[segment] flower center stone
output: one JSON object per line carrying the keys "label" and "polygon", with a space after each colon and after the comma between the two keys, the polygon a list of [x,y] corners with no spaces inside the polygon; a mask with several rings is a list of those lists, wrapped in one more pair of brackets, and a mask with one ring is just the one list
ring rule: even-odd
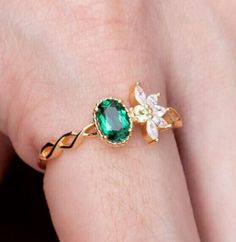
{"label": "flower center stone", "polygon": [[111,98],[106,98],[108,99],[103,99],[97,106],[95,109],[94,118],[95,124],[98,130],[103,138],[107,139],[107,141],[113,144],[118,144],[123,143],[128,140],[130,134],[131,128],[131,122],[127,111],[125,107],[119,100]]}
{"label": "flower center stone", "polygon": [[133,112],[134,116],[137,121],[137,122],[141,123],[145,123],[146,122],[150,119],[151,119],[152,116],[151,111],[147,106],[142,105],[138,105],[134,107]]}

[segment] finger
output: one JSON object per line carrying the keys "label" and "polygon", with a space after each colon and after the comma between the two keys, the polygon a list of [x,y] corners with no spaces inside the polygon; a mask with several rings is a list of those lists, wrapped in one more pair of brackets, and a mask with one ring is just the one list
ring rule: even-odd
{"label": "finger", "polygon": [[[12,106],[9,124],[9,134],[17,151],[26,162],[36,167],[37,153],[43,144],[51,139],[55,139],[64,133],[81,128],[91,122],[94,105],[100,98],[111,96],[122,98],[127,105],[128,90],[132,79],[153,80],[143,84],[148,93],[158,90],[164,94],[161,102],[165,102],[165,91],[160,64],[154,50],[156,42],[148,38],[152,36],[153,22],[148,20],[146,12],[139,11],[143,5],[135,4],[139,1],[130,5],[101,3],[93,8],[89,5],[89,14],[96,16],[86,21],[69,21],[70,30],[79,31],[80,35],[68,33],[63,35],[50,34],[50,28],[55,30],[54,21],[49,21],[45,33],[44,39],[32,44],[39,52],[24,51],[21,56],[20,61],[27,60],[23,70],[17,77],[22,77],[17,100]],[[61,241],[179,241],[199,241],[194,221],[181,165],[172,132],[163,135],[160,144],[151,146],[145,144],[136,129],[128,145],[120,149],[113,149],[95,139],[86,141],[79,149],[64,152],[60,158],[49,162],[45,176],[45,191],[50,211],[54,225]],[[30,7],[30,13],[37,24],[43,22],[35,20],[34,8]],[[58,32],[64,33],[65,23],[63,18],[63,29],[58,30],[60,24],[56,23]],[[117,7],[119,7],[123,17],[117,16]],[[149,14],[152,10],[149,5],[145,5],[148,9]],[[84,9],[76,9],[84,13]],[[21,51],[25,46],[21,43]],[[161,80],[158,84],[155,79]],[[70,10],[66,5],[66,11]]]}
{"label": "finger", "polygon": [[[162,140],[158,147],[145,145],[140,134],[134,134],[128,145],[118,150],[105,146],[96,139],[89,140],[77,150],[65,153],[58,159],[49,163],[45,176],[45,191],[54,224],[61,240],[66,241],[75,241],[79,239],[83,241],[109,241],[127,239],[131,241],[152,241],[161,240],[180,241],[197,240],[197,236],[194,222],[176,147],[173,136],[167,134]],[[121,94],[113,90],[112,95],[117,96]],[[179,221],[179,217],[184,217],[184,221]],[[84,113],[88,111],[81,109]]]}
{"label": "finger", "polygon": [[[92,241],[121,240],[126,237],[131,241],[137,240],[160,241],[170,240],[175,241],[198,241],[197,235],[185,182],[174,139],[171,133],[164,135],[158,147],[154,146],[148,146],[143,141],[141,135],[134,133],[128,145],[118,150],[108,147],[96,139],[88,140],[77,150],[64,152],[61,157],[49,163],[46,171],[44,185],[51,216],[60,240],[65,241]],[[50,137],[55,137],[64,132],[75,129],[79,126],[83,126],[90,122],[94,104],[102,97],[111,96],[120,97],[127,103],[129,83],[122,83],[121,79],[113,86],[121,88],[117,89],[106,83],[101,91],[101,81],[94,83],[90,93],[90,97],[86,98],[87,93],[80,92],[80,102],[85,103],[81,100],[86,100],[86,105],[62,105],[59,99],[54,101],[56,107],[60,106],[63,113],[59,114],[57,109],[49,109],[47,104],[47,112],[63,116],[63,120],[54,130],[46,124],[55,122],[54,117],[40,120],[37,116],[31,118],[39,121],[32,123],[27,123],[28,133],[23,132],[19,140],[25,143],[32,143],[32,139],[28,141],[24,137],[32,137],[38,150]],[[160,90],[162,85],[145,83],[146,89],[151,93],[151,86]],[[76,97],[76,92],[68,88],[70,96]],[[89,82],[85,86],[81,86],[80,90],[87,90],[90,86]],[[179,221],[180,216],[185,219]],[[111,79],[115,80],[115,76]]]}
{"label": "finger", "polygon": [[[75,241],[79,240],[86,241],[110,241],[121,240],[126,237],[131,241],[141,240],[154,241],[158,240],[163,241],[169,240],[176,241],[198,241],[197,234],[185,182],[174,139],[171,133],[163,135],[162,139],[158,146],[145,144],[140,134],[134,133],[130,142],[127,146],[119,149],[108,147],[97,139],[86,140],[84,144],[76,150],[64,152],[60,158],[49,162],[45,176],[45,192],[54,225],[61,241]],[[34,117],[35,123],[27,123],[28,133],[22,132],[23,137],[18,137],[22,142],[32,144],[32,140],[25,140],[25,136],[32,137],[38,150],[50,137],[56,137],[63,132],[75,129],[81,125],[82,127],[90,121],[91,115],[88,111],[93,109],[94,103],[102,97],[109,96],[121,97],[127,103],[126,96],[129,84],[122,85],[121,89],[116,90],[109,86],[98,91],[101,84],[99,83],[93,85],[92,97],[86,99],[88,105],[73,106],[71,113],[64,106],[63,113],[67,118],[56,129],[55,135],[50,125],[46,130],[47,123],[53,123],[55,119],[41,119]],[[76,121],[70,117],[72,111],[75,116],[81,117]],[[145,86],[147,90],[151,90],[151,83]],[[161,89],[153,83],[154,88]],[[58,111],[51,109],[52,114]],[[79,95],[86,97],[87,93]],[[24,151],[24,146],[18,148]],[[73,95],[73,91],[66,89]],[[36,161],[37,157],[30,159]],[[80,112],[87,115],[81,116]],[[55,103],[55,107],[60,104]],[[53,134],[47,137],[49,133]]]}
{"label": "finger", "polygon": [[[235,178],[236,162],[235,164],[236,155],[234,147],[234,138],[236,134],[235,124],[236,118],[234,111],[236,106],[235,92],[236,90],[235,79],[236,75],[235,70],[235,58],[230,51],[231,43],[227,36],[223,34],[218,24],[217,19],[209,9],[193,3],[191,6],[184,0],[184,7],[182,12],[176,11],[177,5],[172,9],[171,15],[174,22],[178,23],[177,19],[181,18],[184,20],[181,22],[182,30],[177,32],[171,28],[175,49],[172,56],[173,65],[171,69],[170,79],[168,91],[172,105],[176,105],[180,110],[183,115],[184,123],[184,128],[178,131],[178,143],[188,183],[192,201],[202,241],[234,241],[236,234],[235,225],[236,221],[235,192],[236,182]],[[176,24],[175,28],[180,29],[180,26]],[[198,14],[194,14],[197,10]]]}
{"label": "finger", "polygon": [[234,11],[236,7],[236,2],[233,0],[225,1],[221,0],[219,1],[209,0],[210,5],[215,14],[222,24],[224,31],[227,35],[231,36],[235,39],[236,38],[235,31],[234,31],[236,27],[236,20],[235,16]]}

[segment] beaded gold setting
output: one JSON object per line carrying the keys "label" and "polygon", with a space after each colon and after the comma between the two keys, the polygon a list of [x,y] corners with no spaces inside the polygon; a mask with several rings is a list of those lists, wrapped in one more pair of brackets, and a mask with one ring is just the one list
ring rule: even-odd
{"label": "beaded gold setting", "polygon": [[112,97],[108,97],[110,98],[105,98],[100,100],[96,105],[93,112],[93,121],[98,134],[100,138],[106,142],[114,147],[122,146],[127,143],[132,133],[133,123],[134,122],[130,122],[129,128],[127,129],[127,133],[128,133],[127,137],[117,142],[113,142],[109,139],[107,135],[105,135],[101,128],[101,126],[98,121],[96,114],[98,112],[99,108],[99,107],[103,102],[107,100],[111,100],[116,102],[123,107],[123,109],[127,114],[127,118],[132,121],[132,116],[131,118],[130,114],[129,110],[121,99],[119,99]]}

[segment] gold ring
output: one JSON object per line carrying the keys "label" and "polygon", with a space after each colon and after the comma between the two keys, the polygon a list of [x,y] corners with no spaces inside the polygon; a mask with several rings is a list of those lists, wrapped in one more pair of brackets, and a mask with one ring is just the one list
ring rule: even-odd
{"label": "gold ring", "polygon": [[157,93],[147,96],[137,81],[134,86],[132,86],[130,93],[130,101],[131,107],[128,109],[122,100],[111,97],[102,99],[96,105],[93,112],[93,122],[78,132],[70,132],[65,134],[55,142],[50,142],[44,145],[41,150],[39,156],[39,165],[42,169],[46,169],[47,161],[58,157],[64,149],[68,149],[78,147],[86,137],[91,137],[98,136],[109,144],[115,147],[121,146],[127,143],[131,135],[134,124],[140,124],[146,141],[150,143],[159,141],[159,131],[165,131],[171,128],[178,128],[182,126],[182,121],[180,116],[174,108],[160,106],[158,100],[161,93]]}

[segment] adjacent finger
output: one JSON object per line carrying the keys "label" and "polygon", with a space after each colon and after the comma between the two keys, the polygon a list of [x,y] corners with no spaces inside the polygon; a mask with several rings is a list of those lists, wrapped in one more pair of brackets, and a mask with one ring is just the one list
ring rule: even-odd
{"label": "adjacent finger", "polygon": [[[217,16],[214,15],[210,8],[203,7],[201,3],[188,3],[184,1],[184,7],[182,11],[176,11],[177,6],[170,10],[172,18],[170,21],[170,27],[175,21],[175,28],[178,32],[171,28],[173,40],[173,46],[175,50],[171,54],[172,64],[170,68],[168,92],[171,103],[179,108],[184,120],[184,128],[178,131],[177,139],[187,179],[192,202],[200,234],[202,241],[234,241],[236,236],[236,231],[235,227],[236,221],[235,193],[236,181],[235,177],[236,165],[236,154],[234,146],[236,133],[235,125],[236,121],[235,109],[236,105],[236,100],[235,96],[236,88],[235,56],[231,50],[233,46],[231,40],[221,29]],[[182,19],[181,24],[177,21],[180,17]]]}

